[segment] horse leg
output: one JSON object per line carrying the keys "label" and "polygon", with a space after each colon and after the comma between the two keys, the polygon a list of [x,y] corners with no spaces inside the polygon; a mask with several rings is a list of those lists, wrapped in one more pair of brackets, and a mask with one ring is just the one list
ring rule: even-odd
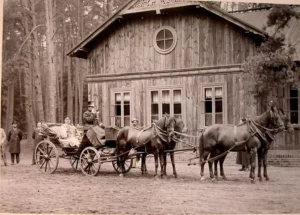
{"label": "horse leg", "polygon": [[122,153],[126,152],[126,141],[122,139],[120,140],[119,141],[119,145],[118,143],[115,151],[115,152],[117,156],[117,164],[118,166],[121,170],[121,172],[119,176],[122,177],[125,172],[125,161],[127,157],[128,154],[124,154]]}
{"label": "horse leg", "polygon": [[154,153],[155,165],[155,173],[154,177],[157,178],[158,162],[158,153]]}
{"label": "horse leg", "polygon": [[200,160],[201,170],[200,172],[201,180],[204,180],[204,168],[207,158],[209,154],[209,153],[208,151],[204,151],[202,155],[200,153]]}
{"label": "horse leg", "polygon": [[173,169],[173,174],[176,179],[178,175],[177,174],[175,166],[174,153],[175,152],[171,152],[170,155],[170,157]]}
{"label": "horse leg", "polygon": [[250,163],[251,167],[250,171],[249,176],[251,179],[251,183],[255,183],[255,172],[256,162],[256,158],[257,148],[255,147],[253,148],[251,148],[250,153]]}
{"label": "horse leg", "polygon": [[164,171],[165,163],[165,157],[164,159],[165,154],[166,153],[163,152],[159,153],[160,164],[161,168],[161,178],[165,177],[164,176],[165,170]]}
{"label": "horse leg", "polygon": [[220,175],[222,176],[223,180],[227,180],[227,179],[224,172],[223,164],[227,155],[226,153],[226,155],[222,157],[219,159],[220,165]]}
{"label": "horse leg", "polygon": [[214,161],[214,175],[217,180],[218,178],[218,167],[217,169],[219,160],[218,159]]}
{"label": "horse leg", "polygon": [[141,163],[141,171],[142,175],[145,174],[146,174],[146,154],[142,154]]}
{"label": "horse leg", "polygon": [[263,158],[262,156],[263,152],[262,153],[262,148],[261,148],[257,151],[258,159],[258,175],[259,181],[262,181],[261,170]]}
{"label": "horse leg", "polygon": [[164,175],[167,176],[166,168],[167,166],[167,153],[164,153]]}
{"label": "horse leg", "polygon": [[264,173],[263,173],[266,180],[267,180],[268,182],[269,178],[267,171],[267,161],[268,149],[265,149],[263,152],[263,161]]}
{"label": "horse leg", "polygon": [[215,162],[212,161],[210,161],[208,162],[209,166],[210,177],[212,181],[216,181],[215,180],[213,169],[213,163]]}

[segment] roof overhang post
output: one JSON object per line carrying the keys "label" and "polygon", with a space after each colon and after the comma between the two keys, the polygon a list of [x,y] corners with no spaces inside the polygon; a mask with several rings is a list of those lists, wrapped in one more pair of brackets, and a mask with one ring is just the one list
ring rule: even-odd
{"label": "roof overhang post", "polygon": [[156,0],[156,14],[161,14],[161,9],[160,11],[161,5],[161,0]]}

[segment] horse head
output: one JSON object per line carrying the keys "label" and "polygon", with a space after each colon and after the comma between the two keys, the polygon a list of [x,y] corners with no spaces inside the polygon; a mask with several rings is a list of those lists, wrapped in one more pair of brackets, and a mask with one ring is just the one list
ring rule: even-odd
{"label": "horse head", "polygon": [[172,137],[173,137],[175,133],[174,134],[176,123],[176,118],[173,116],[171,116],[167,114],[165,116],[165,126],[168,136],[169,142],[170,142]]}
{"label": "horse head", "polygon": [[278,110],[276,106],[272,106],[269,112],[270,113],[269,124],[276,129],[283,130],[284,130],[285,126],[285,125]]}
{"label": "horse head", "polygon": [[279,113],[280,117],[284,124],[284,130],[288,131],[288,133],[293,133],[294,131],[294,129],[290,122],[290,120],[288,116],[286,116],[283,110],[284,109],[279,109]]}

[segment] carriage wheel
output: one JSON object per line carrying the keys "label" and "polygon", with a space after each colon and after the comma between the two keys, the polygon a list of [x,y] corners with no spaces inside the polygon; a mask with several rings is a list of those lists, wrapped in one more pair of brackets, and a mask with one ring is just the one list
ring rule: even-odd
{"label": "carriage wheel", "polygon": [[[133,163],[133,159],[127,159],[125,162],[125,170],[124,174],[125,173],[129,172],[132,167]],[[121,167],[120,169],[118,165],[117,166],[117,161],[115,160],[116,161],[112,161],[112,164],[116,172],[121,173],[122,173]]]}
{"label": "carriage wheel", "polygon": [[80,169],[79,162],[79,158],[76,156],[71,156],[69,162],[70,160],[70,163],[71,165],[74,170],[79,170]]}
{"label": "carriage wheel", "polygon": [[86,175],[91,176],[96,176],[98,173],[100,169],[101,164],[100,159],[100,155],[97,150],[93,147],[86,147],[81,153],[80,157],[81,167],[82,172]]}
{"label": "carriage wheel", "polygon": [[36,165],[40,171],[46,173],[50,174],[54,172],[57,169],[59,161],[58,151],[56,147],[51,141],[47,140],[42,140],[44,141],[39,142],[35,149],[35,153]]}

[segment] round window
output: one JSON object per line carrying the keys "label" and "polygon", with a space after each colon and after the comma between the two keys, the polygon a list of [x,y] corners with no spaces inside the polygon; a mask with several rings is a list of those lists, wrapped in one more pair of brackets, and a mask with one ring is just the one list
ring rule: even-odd
{"label": "round window", "polygon": [[161,53],[162,54],[166,54],[172,51],[175,47],[177,42],[177,38],[175,30],[172,27],[164,26],[156,30],[156,31],[154,35],[154,46],[157,52]]}

